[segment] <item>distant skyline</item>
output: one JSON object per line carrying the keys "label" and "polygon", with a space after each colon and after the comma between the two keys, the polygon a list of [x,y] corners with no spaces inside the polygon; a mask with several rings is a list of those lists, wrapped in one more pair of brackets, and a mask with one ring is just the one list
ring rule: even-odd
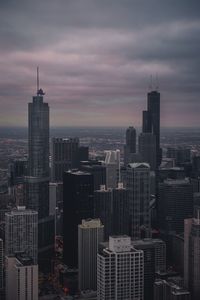
{"label": "distant skyline", "polygon": [[200,126],[200,79],[200,2],[196,0],[89,0],[53,0],[33,1],[1,0],[0,5],[0,71],[0,126],[28,126],[28,104],[36,93],[36,66],[40,66],[40,85],[45,91],[45,102],[49,102],[50,110],[50,126],[142,126],[142,110],[145,110],[151,75],[155,86],[158,84],[154,78],[158,77],[159,90],[161,94],[161,127],[176,126]]}

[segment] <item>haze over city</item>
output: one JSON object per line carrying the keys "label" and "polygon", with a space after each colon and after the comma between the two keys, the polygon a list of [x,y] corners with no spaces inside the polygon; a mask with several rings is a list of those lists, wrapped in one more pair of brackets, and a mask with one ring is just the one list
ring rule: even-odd
{"label": "haze over city", "polygon": [[141,113],[145,108],[146,94],[151,84],[150,76],[153,76],[153,87],[159,86],[161,97],[161,126],[199,126],[199,106],[200,24],[199,16],[200,6],[199,1],[171,0],[165,1],[99,0],[19,1],[13,0],[0,2],[0,62],[1,66],[0,81],[0,99],[1,103],[0,118],[0,126],[27,126],[27,104],[36,92],[36,67],[40,65],[40,84],[46,93],[45,100],[51,106],[51,126],[127,126],[131,124],[141,127]]}

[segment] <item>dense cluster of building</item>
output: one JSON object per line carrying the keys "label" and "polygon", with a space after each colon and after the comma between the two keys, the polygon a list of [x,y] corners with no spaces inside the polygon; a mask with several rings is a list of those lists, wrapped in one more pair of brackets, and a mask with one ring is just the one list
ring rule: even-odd
{"label": "dense cluster of building", "polygon": [[[160,144],[160,93],[155,90],[149,92],[147,99],[147,110],[143,111],[143,128],[137,139],[136,129],[132,126],[126,130],[126,141],[123,154],[118,150],[106,150],[104,160],[90,160],[88,147],[81,146],[77,137],[65,138],[53,137],[49,148],[49,105],[43,101],[44,92],[39,88],[29,107],[28,160],[16,160],[9,167],[9,195],[0,195],[0,220],[1,224],[0,255],[0,281],[1,299],[14,300],[38,300],[38,270],[44,274],[51,273],[53,277],[59,271],[59,280],[65,294],[76,295],[88,299],[109,300],[113,299],[120,300],[132,299],[136,300],[200,300],[200,156],[191,157],[190,148],[167,148],[167,153],[163,153]],[[58,268],[56,264],[55,242],[58,236],[64,254]]]}

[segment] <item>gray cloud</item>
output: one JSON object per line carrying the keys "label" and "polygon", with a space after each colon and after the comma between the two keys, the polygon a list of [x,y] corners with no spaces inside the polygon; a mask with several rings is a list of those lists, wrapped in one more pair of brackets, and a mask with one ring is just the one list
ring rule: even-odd
{"label": "gray cloud", "polygon": [[[200,20],[199,16],[200,6],[199,1],[173,0],[164,1],[150,0],[87,0],[29,1],[5,0],[0,2],[0,63],[1,67],[0,82],[1,120],[0,125],[8,125],[17,120],[20,126],[26,124],[27,102],[31,101],[31,96],[35,91],[35,67],[40,64],[41,84],[47,93],[46,99],[51,105],[52,125],[67,125],[128,125],[132,123],[140,126],[142,111],[146,106],[146,93],[148,89],[150,75],[158,75],[162,101],[162,125],[183,125],[183,120],[187,120],[188,126],[198,123],[199,94],[200,90],[199,80],[200,50]],[[191,118],[182,118],[189,110]]]}

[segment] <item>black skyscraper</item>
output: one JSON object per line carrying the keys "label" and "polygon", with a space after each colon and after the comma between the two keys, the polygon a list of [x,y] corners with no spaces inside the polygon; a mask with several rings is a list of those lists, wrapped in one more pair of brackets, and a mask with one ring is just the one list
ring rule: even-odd
{"label": "black skyscraper", "polygon": [[82,219],[93,218],[93,176],[89,173],[84,172],[80,171],[75,171],[71,170],[73,171],[64,172],[63,181],[63,230],[64,252],[64,263],[69,267],[77,267],[78,263],[78,226],[82,221]]}
{"label": "black skyscraper", "polygon": [[162,152],[160,148],[160,93],[156,91],[152,91],[148,93],[147,98],[147,111],[143,111],[143,132],[145,133],[149,132],[154,134],[156,138],[156,148],[157,162],[157,166],[159,166],[161,162],[162,156]]}
{"label": "black skyscraper", "polygon": [[133,127],[128,127],[126,131],[126,143],[124,147],[124,162],[125,166],[132,161],[133,154],[137,153],[136,152],[136,129]]}
{"label": "black skyscraper", "polygon": [[136,153],[136,131],[134,127],[129,127],[126,131],[126,145],[128,148],[130,153]]}
{"label": "black skyscraper", "polygon": [[105,240],[108,240],[110,235],[114,234],[113,233],[113,200],[112,189],[106,189],[105,186],[101,186],[100,190],[95,191],[94,194],[94,214],[95,218],[99,218],[104,226],[104,236]]}
{"label": "black skyscraper", "polygon": [[158,207],[158,213],[159,229],[166,234],[175,233],[179,233],[183,232],[184,228],[184,219],[192,217],[193,209],[193,193],[192,186],[189,180],[187,179],[172,180],[168,179],[163,182],[164,183],[159,184]]}

